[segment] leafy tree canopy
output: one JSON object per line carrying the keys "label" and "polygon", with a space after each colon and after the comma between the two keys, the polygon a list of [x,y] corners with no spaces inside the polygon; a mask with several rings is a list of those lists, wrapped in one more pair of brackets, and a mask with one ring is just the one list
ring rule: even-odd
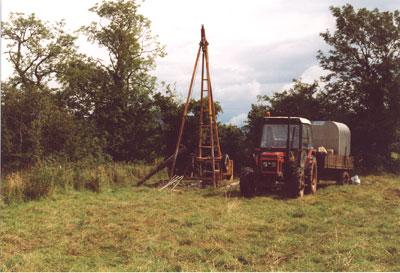
{"label": "leafy tree canopy", "polygon": [[8,59],[11,63],[14,69],[14,73],[9,81],[15,86],[23,85],[24,89],[31,89],[35,87],[41,88],[45,87],[48,82],[53,79],[56,74],[61,72],[62,66],[67,60],[71,56],[75,53],[75,48],[74,43],[75,37],[63,31],[64,21],[56,22],[55,26],[51,26],[37,18],[34,14],[28,15],[20,13],[12,13],[8,22],[2,24],[2,36],[7,42],[7,51]]}
{"label": "leafy tree canopy", "polygon": [[330,72],[324,79],[327,84],[325,90],[327,97],[336,110],[331,116],[334,118],[348,122],[352,129],[355,152],[363,158],[365,167],[375,168],[380,166],[390,159],[390,148],[396,137],[396,129],[400,124],[400,14],[398,10],[391,12],[382,12],[377,9],[369,10],[363,8],[356,11],[350,4],[340,7],[331,7],[331,11],[336,20],[336,29],[334,33],[327,31],[320,34],[331,49],[327,52],[319,51],[318,57],[321,67]]}

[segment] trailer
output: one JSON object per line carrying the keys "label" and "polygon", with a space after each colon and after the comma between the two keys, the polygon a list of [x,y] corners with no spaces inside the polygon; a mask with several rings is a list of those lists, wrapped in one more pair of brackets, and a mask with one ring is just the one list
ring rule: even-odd
{"label": "trailer", "polygon": [[339,184],[346,184],[350,182],[351,173],[354,168],[354,161],[352,156],[350,156],[351,138],[351,133],[349,127],[342,123],[333,121],[312,121],[311,124],[313,144],[316,150],[317,167],[318,175],[318,180],[335,180]]}

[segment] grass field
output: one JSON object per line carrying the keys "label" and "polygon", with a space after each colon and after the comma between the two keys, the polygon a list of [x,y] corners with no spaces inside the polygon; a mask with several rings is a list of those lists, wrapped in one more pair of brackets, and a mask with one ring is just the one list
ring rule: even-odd
{"label": "grass field", "polygon": [[209,189],[176,192],[162,191],[148,187],[121,187],[96,193],[85,190],[56,193],[45,199],[8,205],[0,203],[0,270],[7,271],[220,271],[400,271],[400,178],[392,176],[363,176],[361,186],[350,185],[342,186],[331,185],[320,188],[316,195],[294,200],[284,200],[275,195],[246,199],[238,197],[237,191],[227,192]]}

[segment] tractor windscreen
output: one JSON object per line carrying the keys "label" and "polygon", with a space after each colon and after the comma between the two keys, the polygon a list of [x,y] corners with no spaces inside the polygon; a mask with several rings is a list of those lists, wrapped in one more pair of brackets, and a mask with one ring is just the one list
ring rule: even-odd
{"label": "tractor windscreen", "polygon": [[[263,128],[261,143],[261,148],[286,148],[287,142],[287,135],[288,131],[287,124],[265,124]],[[290,149],[299,149],[299,125],[290,125],[289,130],[290,131],[289,146]]]}

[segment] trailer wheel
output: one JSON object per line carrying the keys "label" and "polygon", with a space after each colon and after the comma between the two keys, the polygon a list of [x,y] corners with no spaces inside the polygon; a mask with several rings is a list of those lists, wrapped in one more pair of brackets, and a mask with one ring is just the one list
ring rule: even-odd
{"label": "trailer wheel", "polygon": [[313,162],[308,175],[307,174],[306,189],[307,193],[315,194],[317,190],[318,177],[317,176],[317,167],[315,162]]}
{"label": "trailer wheel", "polygon": [[249,198],[254,196],[255,194],[255,176],[254,171],[253,169],[249,167],[244,167],[241,173],[240,180],[240,191],[242,195],[243,196]]}
{"label": "trailer wheel", "polygon": [[337,184],[342,185],[346,184],[350,184],[351,180],[350,175],[348,171],[341,171],[339,174],[339,176],[337,180]]}

